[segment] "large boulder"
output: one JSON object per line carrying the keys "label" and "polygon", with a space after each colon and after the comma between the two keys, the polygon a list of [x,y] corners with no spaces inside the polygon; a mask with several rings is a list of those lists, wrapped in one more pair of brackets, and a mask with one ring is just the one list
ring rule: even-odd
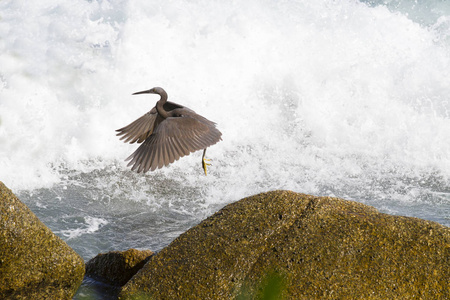
{"label": "large boulder", "polygon": [[113,251],[99,254],[95,257],[89,260],[86,264],[86,276],[88,276],[114,286],[121,286],[128,282],[145,264],[151,257],[154,253],[148,250],[129,249],[125,251]]}
{"label": "large boulder", "polygon": [[84,273],[84,260],[62,240],[51,232],[31,211],[28,207],[19,200],[4,184],[0,181],[0,299],[71,299],[82,281]]}
{"label": "large boulder", "polygon": [[317,197],[285,191],[275,191],[250,197],[229,205],[180,236],[148,262],[122,289],[120,299],[264,299],[422,299],[450,299],[450,229],[436,223],[409,217],[392,216],[378,212],[375,208],[355,202],[326,197]]}

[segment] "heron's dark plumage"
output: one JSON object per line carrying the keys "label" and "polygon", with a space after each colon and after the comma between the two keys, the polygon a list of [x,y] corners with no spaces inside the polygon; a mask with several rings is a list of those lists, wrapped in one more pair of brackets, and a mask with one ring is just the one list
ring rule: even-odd
{"label": "heron's dark plumage", "polygon": [[158,94],[162,97],[157,103],[157,105],[144,115],[128,125],[118,130],[118,134],[124,142],[135,143],[142,143],[135,152],[130,155],[126,160],[129,160],[128,166],[132,166],[132,170],[139,172],[143,172],[152,171],[167,165],[184,156],[196,151],[204,149],[215,144],[221,140],[221,132],[216,128],[215,123],[197,114],[193,111],[181,105],[167,101],[167,93],[161,88],[155,88],[138,93],[153,93]]}

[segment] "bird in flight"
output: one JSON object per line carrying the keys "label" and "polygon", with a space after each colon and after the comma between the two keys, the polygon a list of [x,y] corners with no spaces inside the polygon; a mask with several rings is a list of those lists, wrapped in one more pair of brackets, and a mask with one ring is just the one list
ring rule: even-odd
{"label": "bird in flight", "polygon": [[130,143],[143,143],[126,160],[133,171],[142,172],[153,171],[158,168],[165,166],[184,156],[196,151],[203,149],[202,161],[202,165],[205,175],[207,175],[207,165],[209,160],[205,158],[206,148],[220,141],[222,133],[216,128],[216,124],[184,106],[168,101],[168,96],[164,89],[160,87],[155,87],[151,89],[135,93],[132,95],[143,94],[156,94],[160,95],[160,99],[152,109],[141,117],[124,127],[116,130],[120,139]]}

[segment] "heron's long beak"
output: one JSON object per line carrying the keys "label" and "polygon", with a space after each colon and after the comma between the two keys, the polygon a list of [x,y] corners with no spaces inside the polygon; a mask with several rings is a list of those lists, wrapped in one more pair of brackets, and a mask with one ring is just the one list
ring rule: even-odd
{"label": "heron's long beak", "polygon": [[147,90],[138,92],[131,94],[134,95],[141,94],[154,93],[153,89],[149,89],[151,90]]}

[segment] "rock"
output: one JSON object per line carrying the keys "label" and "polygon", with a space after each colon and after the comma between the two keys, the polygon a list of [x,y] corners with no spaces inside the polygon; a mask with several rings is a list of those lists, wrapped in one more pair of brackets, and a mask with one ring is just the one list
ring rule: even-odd
{"label": "rock", "polygon": [[165,299],[187,299],[194,295],[199,299],[332,299],[445,299],[450,299],[450,229],[436,223],[409,217],[392,216],[378,212],[375,208],[355,202],[326,197],[317,197],[285,191],[275,191],[250,197],[229,205],[180,236],[150,260],[121,290],[120,299],[138,298]]}
{"label": "rock", "polygon": [[86,275],[100,280],[106,283],[117,286],[122,286],[132,278],[144,265],[152,256],[153,252],[149,250],[140,251],[135,249],[130,249],[126,251],[114,251],[97,255],[86,263]]}
{"label": "rock", "polygon": [[0,299],[71,299],[82,282],[84,271],[84,260],[62,240],[51,232],[31,211],[28,207],[19,200],[1,181],[0,184]]}

